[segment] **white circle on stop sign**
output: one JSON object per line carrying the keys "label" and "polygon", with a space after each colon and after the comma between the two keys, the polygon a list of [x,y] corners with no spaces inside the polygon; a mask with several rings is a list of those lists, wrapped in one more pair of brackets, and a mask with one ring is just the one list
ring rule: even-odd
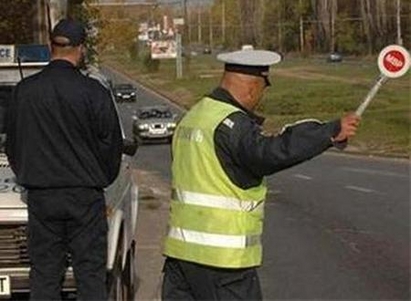
{"label": "white circle on stop sign", "polygon": [[382,50],[379,55],[378,60],[378,66],[381,73],[387,77],[392,78],[396,78],[400,77],[405,74],[408,70],[410,66],[410,55],[408,51],[403,47],[399,45],[389,45]]}

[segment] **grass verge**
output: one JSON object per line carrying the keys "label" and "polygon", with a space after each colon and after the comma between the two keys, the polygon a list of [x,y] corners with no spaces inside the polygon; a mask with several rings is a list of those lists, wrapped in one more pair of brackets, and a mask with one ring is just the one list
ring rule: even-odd
{"label": "grass verge", "polygon": [[[267,91],[258,109],[258,113],[266,116],[265,130],[275,133],[279,131],[284,124],[307,118],[316,118],[322,120],[331,120],[337,118],[346,111],[354,111],[368,92],[379,72],[375,60],[347,60],[341,63],[335,64],[326,63],[324,59],[311,59],[287,58],[281,63],[271,68],[271,76],[272,86]],[[350,141],[350,151],[360,152],[372,155],[403,157],[409,157],[411,153],[410,144],[411,114],[410,110],[411,92],[410,84],[411,78],[409,73],[402,78],[390,80],[383,86],[363,115],[362,123],[356,137]],[[221,77],[223,64],[217,61],[214,56],[202,55],[190,58],[189,62],[185,59],[182,79],[176,79],[175,60],[161,60],[158,71],[152,72],[147,71],[142,59],[131,59],[123,55],[106,54],[101,57],[103,63],[127,75],[137,81],[159,92],[187,109],[217,86]]]}

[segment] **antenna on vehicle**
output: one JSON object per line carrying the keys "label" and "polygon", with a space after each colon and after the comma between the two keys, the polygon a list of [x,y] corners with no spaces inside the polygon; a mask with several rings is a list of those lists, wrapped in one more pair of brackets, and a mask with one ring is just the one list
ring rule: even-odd
{"label": "antenna on vehicle", "polygon": [[18,54],[17,59],[18,67],[20,75],[21,81],[24,77],[21,63],[21,59],[19,55]]}
{"label": "antenna on vehicle", "polygon": [[51,11],[50,8],[50,4],[48,1],[46,4],[46,11],[47,25],[48,29],[49,37],[51,36],[52,28],[50,12]]}

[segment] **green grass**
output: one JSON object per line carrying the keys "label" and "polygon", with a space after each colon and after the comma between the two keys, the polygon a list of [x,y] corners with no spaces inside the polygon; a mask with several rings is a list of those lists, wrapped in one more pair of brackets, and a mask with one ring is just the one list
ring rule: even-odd
{"label": "green grass", "polygon": [[[286,57],[283,62],[271,68],[271,78],[272,86],[266,92],[257,112],[267,117],[265,129],[277,133],[285,123],[289,123],[304,118],[316,118],[322,120],[330,120],[335,119],[345,112],[355,111],[368,92],[379,73],[375,59],[349,59],[337,64],[326,63],[322,58],[307,59]],[[411,154],[410,143],[411,114],[410,110],[411,92],[410,88],[411,76],[409,73],[401,78],[389,80],[381,89],[365,112],[357,135],[351,142],[351,149],[370,154],[392,156],[403,156],[407,157]],[[151,73],[146,72],[142,60],[131,60],[124,56],[104,55],[103,62],[127,74],[138,81],[156,90],[187,108],[191,106],[204,95],[209,93],[218,85],[222,72],[223,64],[217,61],[214,56],[206,55],[192,57],[189,64],[185,62],[183,70],[183,79],[176,79],[175,60],[162,60],[158,72]]]}

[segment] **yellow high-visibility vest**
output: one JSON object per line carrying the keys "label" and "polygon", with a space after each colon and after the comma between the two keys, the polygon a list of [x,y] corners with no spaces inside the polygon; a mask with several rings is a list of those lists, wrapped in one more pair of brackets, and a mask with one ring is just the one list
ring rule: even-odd
{"label": "yellow high-visibility vest", "polygon": [[261,239],[263,224],[264,202],[267,190],[264,181],[258,186],[248,189],[243,189],[235,185],[225,173],[216,155],[214,141],[214,134],[217,127],[221,122],[231,122],[225,118],[232,113],[241,110],[235,106],[205,97],[190,110],[179,124],[174,135],[172,147],[173,153],[172,171],[173,177],[169,227],[164,246],[164,254],[170,257],[211,266],[226,268],[241,268],[261,265],[262,253]]}

